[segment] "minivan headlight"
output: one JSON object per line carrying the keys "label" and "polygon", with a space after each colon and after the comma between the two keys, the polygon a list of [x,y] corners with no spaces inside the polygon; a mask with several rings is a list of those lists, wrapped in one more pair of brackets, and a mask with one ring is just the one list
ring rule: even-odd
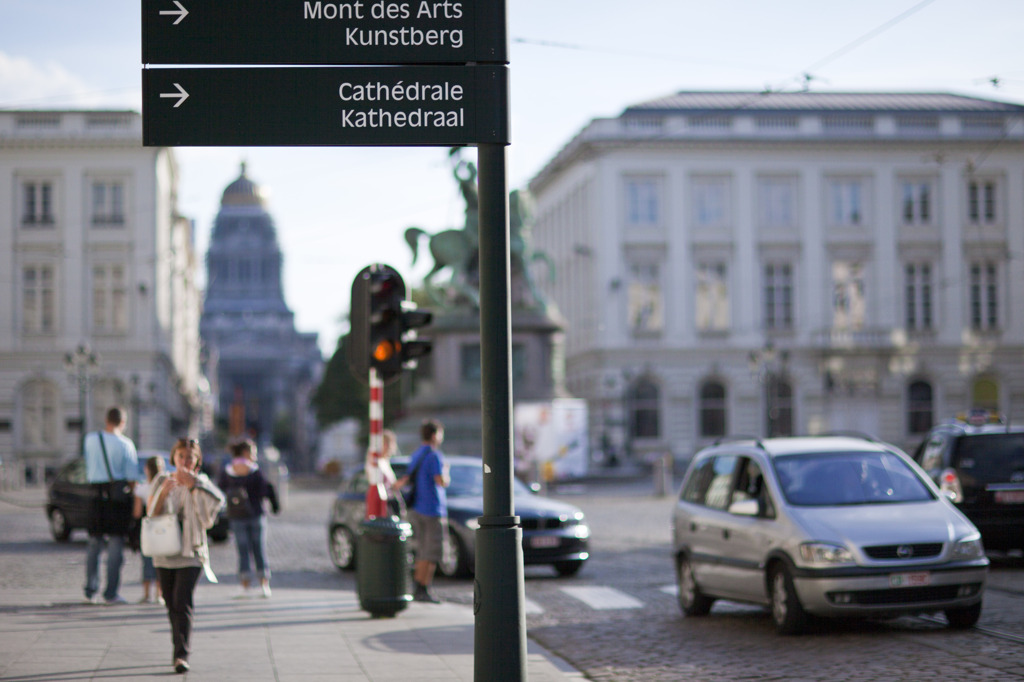
{"label": "minivan headlight", "polygon": [[962,539],[955,544],[953,550],[953,559],[966,560],[977,558],[983,555],[984,551],[980,535],[974,535],[967,538]]}
{"label": "minivan headlight", "polygon": [[801,558],[808,564],[814,566],[832,566],[855,563],[851,553],[844,546],[825,543],[802,543],[799,549]]}

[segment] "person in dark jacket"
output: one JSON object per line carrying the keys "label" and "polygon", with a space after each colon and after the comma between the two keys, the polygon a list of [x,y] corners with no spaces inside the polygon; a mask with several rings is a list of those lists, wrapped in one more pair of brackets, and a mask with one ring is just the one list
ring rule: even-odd
{"label": "person in dark jacket", "polygon": [[264,507],[264,500],[269,500],[273,514],[279,513],[279,503],[274,487],[263,475],[258,466],[256,444],[250,440],[243,440],[231,445],[232,460],[222,471],[217,484],[225,493],[227,500],[227,513],[231,530],[235,538],[238,555],[241,590],[236,598],[246,598],[253,596],[250,560],[254,562],[259,585],[259,595],[266,599],[271,596],[270,581],[271,573],[266,550],[267,522]]}

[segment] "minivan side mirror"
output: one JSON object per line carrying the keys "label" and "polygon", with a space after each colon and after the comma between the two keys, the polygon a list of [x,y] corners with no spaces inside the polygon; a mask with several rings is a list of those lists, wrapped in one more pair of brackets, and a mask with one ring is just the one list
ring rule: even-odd
{"label": "minivan side mirror", "polygon": [[740,516],[748,516],[755,517],[759,515],[760,511],[760,506],[757,499],[746,499],[731,503],[728,509],[728,513]]}

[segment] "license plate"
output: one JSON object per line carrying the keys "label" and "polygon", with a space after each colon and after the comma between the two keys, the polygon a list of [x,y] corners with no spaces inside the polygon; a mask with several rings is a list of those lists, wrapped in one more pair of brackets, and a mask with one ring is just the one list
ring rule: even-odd
{"label": "license plate", "polygon": [[530,546],[533,548],[551,548],[559,546],[560,542],[560,538],[556,536],[538,536],[530,538]]}
{"label": "license plate", "polygon": [[995,491],[995,502],[1002,504],[1024,504],[1024,491]]}
{"label": "license plate", "polygon": [[913,573],[908,573],[890,574],[889,579],[889,586],[894,588],[903,587],[915,587],[926,586],[930,584],[930,572],[915,572]]}

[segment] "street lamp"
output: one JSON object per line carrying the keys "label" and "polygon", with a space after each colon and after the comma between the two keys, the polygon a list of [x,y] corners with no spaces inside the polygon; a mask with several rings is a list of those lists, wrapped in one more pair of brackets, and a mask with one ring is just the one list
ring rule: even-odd
{"label": "street lamp", "polygon": [[90,383],[99,370],[100,356],[92,351],[87,342],[82,342],[73,352],[65,353],[64,367],[70,378],[78,384],[79,400],[80,452],[84,451],[84,441],[87,430],[87,404]]}
{"label": "street lamp", "polygon": [[767,413],[767,436],[788,435],[791,430],[791,425],[785,424],[784,433],[779,433],[780,422],[779,417],[783,406],[781,398],[789,397],[788,391],[785,396],[780,395],[787,369],[789,354],[787,350],[776,350],[772,343],[768,341],[763,348],[750,352],[748,356],[748,362],[751,374],[764,389]]}

